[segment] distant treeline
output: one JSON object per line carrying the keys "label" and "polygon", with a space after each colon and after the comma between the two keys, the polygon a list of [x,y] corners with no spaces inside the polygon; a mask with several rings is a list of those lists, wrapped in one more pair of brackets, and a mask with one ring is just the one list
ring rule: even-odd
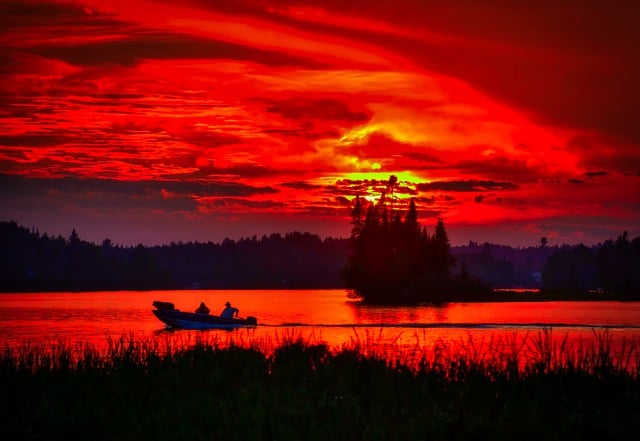
{"label": "distant treeline", "polygon": [[550,256],[543,270],[543,287],[545,291],[556,292],[595,290],[610,294],[616,294],[628,297],[640,298],[640,236],[630,240],[626,230],[615,240],[608,240],[598,246],[588,247],[582,245],[561,247],[557,252]]}
{"label": "distant treeline", "polygon": [[[84,241],[74,229],[68,237],[54,236],[21,226],[14,222],[0,222],[0,291],[127,290],[201,288],[205,289],[344,288],[345,283],[340,274],[347,262],[349,238],[321,238],[314,234],[296,232],[235,240],[226,239],[220,243],[204,242],[172,243],[160,246],[123,246],[114,244],[107,238],[100,244]],[[543,288],[551,292],[596,289],[640,295],[640,237],[630,240],[624,232],[617,240],[610,240],[596,246],[548,246],[543,242],[540,246],[520,248],[486,243],[471,242],[467,245],[450,247],[456,263],[452,268],[452,274],[459,275],[464,264],[469,275],[485,281],[496,288]]]}
{"label": "distant treeline", "polygon": [[203,288],[211,289],[296,288],[330,288],[341,287],[340,270],[346,262],[347,242],[342,239],[321,238],[309,233],[292,232],[285,235],[273,234],[269,236],[244,238],[237,241],[226,239],[220,243],[171,243],[167,245],[147,247],[142,245],[130,247],[116,246],[107,238],[99,245],[81,240],[74,228],[68,239],[61,236],[53,237],[19,226],[14,222],[1,222],[0,227],[0,291],[129,290]]}

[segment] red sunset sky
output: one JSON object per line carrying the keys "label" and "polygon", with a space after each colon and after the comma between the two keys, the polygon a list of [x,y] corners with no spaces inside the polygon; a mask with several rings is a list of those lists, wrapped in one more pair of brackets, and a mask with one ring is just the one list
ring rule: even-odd
{"label": "red sunset sky", "polygon": [[607,1],[405,0],[383,1],[154,0],[0,1],[0,217],[51,234],[68,235],[75,226],[81,238],[99,243],[107,237],[120,244],[156,244],[188,240],[211,241],[298,230],[341,238],[349,236],[349,204],[356,194],[373,197],[391,173],[399,177],[398,206],[410,196],[417,199],[422,224],[432,229],[438,215],[445,220],[453,245],[473,241],[535,246],[546,235],[550,244],[602,242],[627,230],[632,237],[640,234],[640,35],[637,1]]}

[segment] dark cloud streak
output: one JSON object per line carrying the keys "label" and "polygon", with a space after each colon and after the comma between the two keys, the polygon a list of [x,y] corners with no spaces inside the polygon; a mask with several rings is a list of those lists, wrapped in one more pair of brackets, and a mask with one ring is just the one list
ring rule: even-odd
{"label": "dark cloud streak", "polygon": [[512,190],[518,188],[515,184],[508,182],[485,181],[475,180],[467,180],[465,181],[439,181],[428,183],[420,183],[416,185],[417,190],[423,192],[442,191],[465,192],[490,191],[503,190]]}
{"label": "dark cloud streak", "polygon": [[67,177],[57,179],[37,178],[28,178],[16,175],[0,174],[0,186],[5,190],[11,189],[13,193],[42,193],[45,189],[49,191],[69,193],[107,193],[132,196],[151,193],[160,194],[164,191],[173,194],[196,196],[246,196],[270,194],[278,193],[272,187],[260,187],[221,181],[216,182],[180,181],[161,181],[157,180],[131,181],[109,180],[90,178],[86,179]]}
{"label": "dark cloud streak", "polygon": [[33,48],[30,52],[43,56],[57,59],[81,66],[90,66],[116,64],[127,66],[132,66],[144,59],[169,60],[186,59],[226,59],[250,61],[273,67],[293,66],[311,68],[320,68],[326,65],[316,61],[275,51],[264,50],[238,44],[201,38],[192,36],[160,32],[156,33],[145,32],[140,34],[132,33],[128,38],[112,41],[80,43],[66,46],[58,45],[43,45]]}
{"label": "dark cloud streak", "polygon": [[352,111],[346,103],[337,99],[323,98],[314,99],[303,97],[294,97],[280,100],[270,99],[264,101],[268,104],[266,110],[268,112],[277,113],[288,119],[316,119],[330,121],[344,121],[357,123],[361,123],[369,120],[372,114],[361,111]]}

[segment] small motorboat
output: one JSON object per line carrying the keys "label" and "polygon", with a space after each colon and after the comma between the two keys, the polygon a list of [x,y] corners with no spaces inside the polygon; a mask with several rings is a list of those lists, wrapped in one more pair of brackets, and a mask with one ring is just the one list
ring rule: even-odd
{"label": "small motorboat", "polygon": [[245,318],[227,318],[219,316],[207,314],[191,312],[184,312],[176,309],[174,304],[170,302],[157,301],[153,301],[152,305],[157,309],[151,311],[157,318],[171,328],[176,329],[213,329],[217,328],[226,329],[242,327],[253,327],[257,326],[257,320],[254,316],[249,316]]}

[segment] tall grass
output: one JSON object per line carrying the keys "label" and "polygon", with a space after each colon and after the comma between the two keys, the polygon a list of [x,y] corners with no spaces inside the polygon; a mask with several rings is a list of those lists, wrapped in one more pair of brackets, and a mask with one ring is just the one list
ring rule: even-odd
{"label": "tall grass", "polygon": [[594,345],[570,345],[568,338],[555,338],[551,329],[529,336],[505,340],[468,338],[456,344],[437,342],[431,347],[400,347],[399,340],[383,340],[381,333],[356,334],[342,346],[334,349],[314,337],[287,332],[261,339],[203,334],[194,338],[138,339],[131,335],[110,339],[104,349],[86,345],[23,346],[5,349],[0,358],[0,386],[4,394],[0,404],[3,432],[11,439],[289,439],[474,439],[574,439],[598,437],[605,439],[635,439],[640,412],[640,367],[637,343],[632,340],[614,349],[609,332],[596,333]]}
{"label": "tall grass", "polygon": [[394,340],[385,338],[382,331],[375,333],[367,330],[362,334],[354,333],[350,340],[338,347],[331,348],[314,334],[307,335],[291,330],[256,338],[235,334],[216,334],[186,335],[180,338],[138,338],[133,333],[115,338],[107,336],[105,346],[99,347],[89,344],[59,342],[53,345],[36,345],[26,342],[16,347],[6,346],[0,358],[1,372],[36,372],[88,371],[92,370],[115,371],[132,367],[148,367],[163,363],[169,363],[186,354],[197,356],[201,353],[220,352],[233,349],[244,349],[259,352],[269,361],[284,348],[293,346],[320,347],[333,357],[341,353],[357,354],[361,358],[379,360],[390,366],[402,366],[415,373],[427,369],[437,369],[457,363],[489,372],[501,372],[523,376],[535,374],[578,372],[596,376],[606,374],[627,375],[634,378],[640,376],[640,347],[638,339],[622,338],[614,348],[612,334],[606,330],[593,333],[594,339],[587,343],[581,340],[571,342],[566,334],[556,339],[551,328],[531,334],[527,332],[523,337],[513,334],[501,339],[490,335],[477,339],[470,334],[456,342],[437,340],[431,345],[422,344],[426,339],[416,335],[414,345],[399,344],[400,333]]}

